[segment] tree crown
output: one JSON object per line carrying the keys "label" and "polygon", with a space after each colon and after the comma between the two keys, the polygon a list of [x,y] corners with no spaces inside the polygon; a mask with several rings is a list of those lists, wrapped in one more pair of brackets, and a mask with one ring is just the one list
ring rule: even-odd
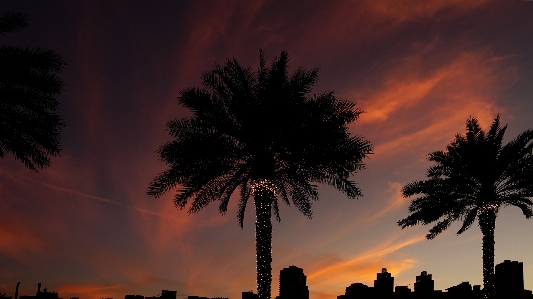
{"label": "tree crown", "polygon": [[[306,70],[299,68],[290,77],[287,70],[288,54],[284,51],[267,66],[264,55],[260,51],[260,64],[257,72],[241,66],[235,59],[227,60],[224,66],[216,65],[213,70],[202,74],[203,87],[186,88],[180,92],[179,103],[192,111],[192,117],[172,120],[167,123],[167,128],[174,139],[159,148],[160,159],[169,165],[169,169],[159,174],[149,186],[148,194],[157,197],[179,185],[178,191],[174,199],[177,207],[184,208],[189,199],[193,199],[189,212],[196,213],[212,201],[219,200],[219,211],[226,213],[229,199],[236,189],[240,187],[239,222],[241,227],[247,200],[255,188],[267,188],[289,205],[291,200],[299,210],[310,218],[312,214],[310,199],[318,200],[317,183],[325,183],[333,186],[352,198],[362,195],[349,176],[364,167],[362,160],[371,152],[371,144],[361,136],[350,135],[347,125],[356,120],[363,111],[350,102],[338,99],[332,91],[309,95],[316,81],[318,69]],[[273,200],[273,209],[279,220],[278,200]]]}
{"label": "tree crown", "polygon": [[510,205],[519,207],[527,218],[533,216],[533,203],[530,199],[533,195],[533,130],[527,130],[503,146],[503,139],[507,126],[500,127],[500,116],[498,115],[487,132],[481,129],[477,119],[473,117],[466,121],[466,135],[456,135],[454,141],[446,147],[446,151],[437,151],[429,154],[428,160],[436,163],[428,171],[426,175],[428,179],[409,183],[402,188],[403,197],[420,196],[412,201],[409,209],[410,215],[406,218],[401,220],[397,223],[403,228],[421,223],[425,225],[437,222],[427,235],[427,239],[432,239],[447,228],[454,220],[463,220],[463,225],[456,234],[460,234],[470,227],[479,216],[488,213],[497,213],[500,207]]}

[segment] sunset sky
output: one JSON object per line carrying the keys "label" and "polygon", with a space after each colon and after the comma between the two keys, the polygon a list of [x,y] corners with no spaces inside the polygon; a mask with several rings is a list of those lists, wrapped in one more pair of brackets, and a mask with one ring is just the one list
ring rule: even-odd
{"label": "sunset sky", "polygon": [[[0,292],[13,297],[16,283],[21,281],[19,295],[35,295],[38,282],[63,298],[123,298],[125,294],[158,295],[162,289],[176,290],[179,298],[191,295],[240,299],[242,291],[256,290],[254,209],[247,209],[243,230],[237,225],[237,201],[233,199],[227,214],[219,215],[216,204],[192,216],[172,206],[173,191],[156,200],[145,195],[149,182],[167,166],[157,159],[157,148],[171,138],[165,130],[166,121],[191,115],[176,102],[180,89],[201,85],[200,74],[233,57],[245,66],[258,67],[259,49],[263,49],[269,62],[285,49],[291,57],[288,69],[320,67],[319,80],[313,92],[334,90],[337,96],[354,102],[366,111],[350,130],[371,140],[375,152],[365,161],[367,169],[353,176],[365,196],[353,201],[329,187],[320,187],[320,200],[313,205],[314,219],[305,218],[295,207],[281,206],[281,222],[273,221],[273,298],[278,294],[279,270],[292,264],[305,270],[311,299],[335,299],[354,281],[370,285],[384,266],[395,278],[395,284],[413,286],[415,276],[424,270],[433,275],[436,289],[442,290],[465,281],[482,285],[481,233],[477,224],[458,237],[459,222],[430,242],[423,239],[430,226],[401,229],[395,223],[406,216],[410,199],[401,198],[400,190],[404,184],[423,178],[430,163],[425,159],[430,152],[445,149],[457,133],[464,133],[467,117],[476,116],[485,130],[499,112],[503,123],[508,124],[507,141],[533,125],[533,1],[436,0],[346,1],[25,1],[2,0],[0,11],[20,11],[29,14],[30,27],[22,32],[0,35],[0,44],[47,47],[60,53],[68,65],[60,75],[65,83],[60,112],[66,124],[62,132],[62,154],[52,160],[52,167],[35,174],[9,154],[0,160]],[[495,263],[511,260],[523,261],[525,289],[533,289],[533,220],[527,220],[518,208],[506,207],[498,214],[495,233]]]}

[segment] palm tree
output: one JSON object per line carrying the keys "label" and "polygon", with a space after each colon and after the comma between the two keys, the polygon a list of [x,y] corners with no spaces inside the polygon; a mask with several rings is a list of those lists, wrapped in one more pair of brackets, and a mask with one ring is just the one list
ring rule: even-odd
{"label": "palm tree", "polygon": [[[50,157],[59,155],[61,148],[59,131],[64,124],[62,120],[55,112],[59,106],[57,98],[60,94],[64,84],[56,75],[66,64],[60,55],[51,50],[39,48],[25,48],[1,45],[0,50],[0,158],[3,158],[6,152],[12,153],[15,157],[23,162],[30,170],[37,171],[51,165]],[[27,15],[19,12],[5,12],[0,14],[0,34],[16,32],[28,26]]]}
{"label": "palm tree", "polygon": [[300,68],[289,77],[287,71],[288,54],[284,52],[267,67],[264,56],[260,51],[260,64],[257,73],[241,66],[235,59],[229,60],[222,66],[216,65],[213,70],[202,75],[203,88],[186,88],[180,92],[179,103],[192,111],[192,117],[169,121],[166,126],[174,139],[159,148],[160,159],[168,164],[169,168],[158,175],[150,185],[148,191],[149,196],[158,197],[173,188],[178,189],[174,199],[176,207],[183,209],[192,200],[188,213],[196,213],[213,201],[218,201],[220,213],[226,213],[230,196],[240,189],[240,199],[237,216],[241,229],[248,200],[251,195],[254,199],[256,218],[257,286],[259,298],[265,299],[271,297],[271,237],[272,231],[271,216],[272,210],[279,222],[279,198],[289,206],[291,202],[304,214],[311,219],[312,213],[311,200],[318,200],[317,182],[333,186],[351,198],[361,197],[361,192],[349,176],[364,168],[362,161],[371,152],[371,144],[362,137],[349,134],[347,126],[358,118],[363,111],[349,101],[337,99],[332,91],[310,96],[309,94],[317,79],[318,68],[308,71]]}
{"label": "palm tree", "polygon": [[500,118],[498,114],[487,133],[481,129],[476,118],[471,118],[466,121],[467,135],[456,135],[455,140],[447,146],[446,151],[439,151],[429,154],[428,160],[437,163],[428,169],[427,180],[411,182],[402,188],[403,197],[419,195],[409,206],[410,216],[397,222],[403,228],[420,224],[428,224],[437,222],[430,230],[427,239],[432,239],[449,227],[453,221],[460,220],[464,223],[457,234],[463,233],[477,220],[482,233],[484,298],[495,298],[494,275],[494,233],[496,216],[501,207],[515,206],[521,209],[526,218],[530,219],[533,215],[531,196],[533,198],[533,130],[526,130],[504,146],[502,142],[507,126],[500,127]]}

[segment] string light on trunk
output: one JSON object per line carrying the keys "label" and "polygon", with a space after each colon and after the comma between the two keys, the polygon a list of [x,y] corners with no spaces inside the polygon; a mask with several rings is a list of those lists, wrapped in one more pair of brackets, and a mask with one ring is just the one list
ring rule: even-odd
{"label": "string light on trunk", "polygon": [[259,195],[257,194],[261,192],[265,195],[270,194],[276,195],[276,187],[274,183],[270,180],[266,179],[255,179],[251,184],[251,194],[254,196]]}

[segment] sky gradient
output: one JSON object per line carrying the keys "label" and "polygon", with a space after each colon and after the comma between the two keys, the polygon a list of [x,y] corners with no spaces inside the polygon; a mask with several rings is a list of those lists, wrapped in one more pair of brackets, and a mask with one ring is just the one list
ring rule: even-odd
{"label": "sky gradient", "polygon": [[[349,129],[373,142],[375,152],[365,161],[366,169],[353,177],[365,196],[355,201],[328,187],[320,187],[320,200],[313,205],[314,216],[310,221],[293,207],[280,206],[281,223],[273,222],[273,298],[278,294],[279,270],[292,264],[302,268],[307,276],[311,299],[333,299],[354,281],[370,285],[384,266],[395,276],[395,284],[413,286],[415,276],[424,270],[433,275],[436,289],[444,289],[465,281],[482,285],[481,233],[477,225],[457,237],[458,222],[431,242],[423,239],[430,226],[401,229],[395,223],[406,216],[410,199],[401,198],[400,187],[414,180],[423,179],[430,164],[426,159],[428,152],[445,149],[457,133],[464,133],[466,118],[476,116],[485,130],[499,112],[507,127],[507,141],[533,125],[533,1],[408,1],[254,1],[2,1],[0,11],[16,10],[29,14],[30,27],[20,33],[0,35],[0,44],[54,48],[69,65],[60,76],[65,83],[60,112],[66,124],[62,132],[62,156],[53,159],[51,168],[33,174],[9,154],[0,161],[0,292],[12,297],[17,281],[21,282],[19,295],[34,295],[38,281],[63,298],[122,298],[126,294],[158,295],[162,289],[176,290],[179,295],[240,298],[242,291],[255,290],[255,262],[254,209],[247,209],[243,231],[237,226],[237,201],[233,200],[226,215],[220,215],[215,204],[192,216],[173,207],[172,192],[157,200],[145,195],[149,182],[167,166],[158,160],[156,149],[171,138],[164,129],[166,121],[190,115],[176,103],[179,91],[186,87],[201,85],[200,74],[232,57],[256,70],[262,48],[269,62],[284,49],[291,57],[288,69],[320,67],[319,81],[313,92],[334,90],[337,96],[354,102],[366,111]],[[526,220],[518,208],[508,207],[499,212],[495,232],[495,263],[509,259],[523,262],[525,288],[533,290],[533,220]]]}

